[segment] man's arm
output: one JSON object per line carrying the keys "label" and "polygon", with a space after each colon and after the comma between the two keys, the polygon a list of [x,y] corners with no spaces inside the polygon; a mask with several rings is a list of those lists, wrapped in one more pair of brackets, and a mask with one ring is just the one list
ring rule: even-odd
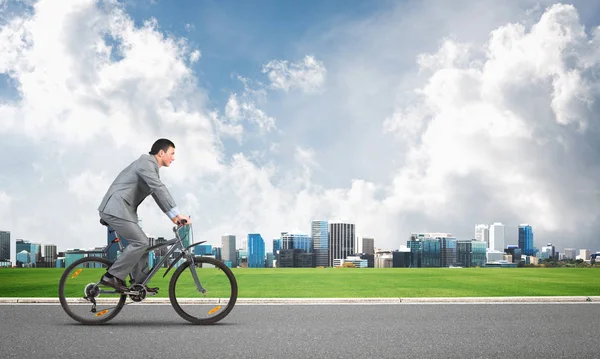
{"label": "man's arm", "polygon": [[162,211],[171,219],[175,221],[174,218],[180,216],[180,214],[175,202],[165,185],[163,184],[158,175],[158,169],[154,163],[150,160],[146,161],[140,161],[140,165],[138,167],[138,174],[143,181],[150,187],[152,196]]}

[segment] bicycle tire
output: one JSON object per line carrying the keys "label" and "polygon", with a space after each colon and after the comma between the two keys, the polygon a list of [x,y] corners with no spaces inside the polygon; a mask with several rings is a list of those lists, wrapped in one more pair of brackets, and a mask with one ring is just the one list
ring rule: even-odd
{"label": "bicycle tire", "polygon": [[83,324],[94,325],[103,324],[114,318],[122,309],[125,304],[127,296],[126,294],[121,295],[118,304],[111,310],[109,314],[98,320],[88,320],[72,312],[68,304],[64,294],[65,287],[65,283],[71,270],[77,266],[87,262],[99,262],[107,266],[107,269],[113,263],[103,257],[86,257],[77,260],[64,270],[59,282],[59,300],[64,311],[73,319]]}
{"label": "bicycle tire", "polygon": [[[169,295],[170,301],[175,311],[184,319],[194,324],[205,325],[213,324],[225,318],[231,311],[235,305],[238,294],[238,288],[236,279],[231,269],[224,264],[224,263],[213,258],[199,256],[194,259],[196,263],[205,263],[213,265],[223,271],[229,280],[231,287],[231,295],[225,309],[213,317],[201,319],[188,314],[181,307],[178,302],[176,297],[175,290],[176,283],[180,276],[191,264],[189,261],[184,262],[175,272],[170,280],[169,289]],[[199,274],[200,281],[202,281],[201,274]]]}

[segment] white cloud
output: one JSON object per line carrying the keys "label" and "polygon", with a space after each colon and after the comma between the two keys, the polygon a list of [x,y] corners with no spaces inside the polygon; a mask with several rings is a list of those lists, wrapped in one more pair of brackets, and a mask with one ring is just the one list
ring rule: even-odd
{"label": "white cloud", "polygon": [[98,200],[98,194],[106,191],[111,183],[111,179],[107,178],[105,173],[95,174],[88,170],[86,170],[75,177],[70,178],[68,182],[68,191],[76,197],[80,201],[84,203],[94,202]]}
{"label": "white cloud", "polygon": [[[537,24],[528,32],[520,25],[506,25],[494,31],[487,46],[485,57],[473,63],[468,57],[477,56],[464,45],[444,43],[438,52],[419,57],[421,68],[432,72],[421,90],[416,109],[402,107],[385,122],[385,129],[414,135],[424,128],[419,145],[411,150],[407,167],[399,169],[394,182],[396,203],[401,203],[403,207],[438,217],[461,219],[471,206],[482,210],[480,214],[486,218],[521,218],[534,223],[545,232],[590,225],[600,213],[585,206],[563,186],[568,183],[577,188],[590,188],[594,184],[591,176],[571,176],[553,169],[570,167],[573,153],[565,152],[564,141],[559,141],[558,134],[572,146],[591,119],[591,107],[599,92],[593,91],[586,76],[587,71],[598,67],[600,63],[580,61],[597,50],[588,44],[595,43],[596,39],[588,39],[579,23],[576,10],[572,6],[556,5],[548,9]],[[485,186],[490,203],[472,202],[468,191],[474,191],[473,184]],[[597,161],[593,172],[599,170]],[[564,205],[570,209],[565,214]]]}
{"label": "white cloud", "polygon": [[313,92],[319,90],[324,84],[327,70],[321,61],[316,60],[314,56],[306,55],[301,61],[289,63],[287,60],[272,60],[263,66],[262,72],[268,74],[268,77],[271,82],[271,87],[275,89],[280,89],[286,92],[293,88],[299,88],[306,92]]}
{"label": "white cloud", "polygon": [[[178,151],[176,166],[163,175],[171,183],[186,183],[222,171],[218,119],[204,108],[204,94],[196,88],[194,77],[186,59],[197,57],[199,52],[189,50],[185,41],[165,36],[159,31],[155,19],[138,28],[118,4],[109,1],[99,8],[93,1],[40,1],[34,5],[30,15],[13,18],[0,28],[0,45],[3,55],[0,61],[0,72],[9,75],[17,85],[18,97],[16,101],[0,101],[0,136],[4,142],[15,137],[27,144],[24,149],[35,154],[36,162],[35,176],[24,175],[21,179],[10,174],[7,184],[8,193],[21,192],[39,179],[44,179],[36,188],[14,201],[14,207],[37,218],[35,225],[18,222],[14,231],[34,240],[49,241],[54,228],[62,226],[66,232],[64,240],[72,247],[90,246],[89,238],[95,238],[102,229],[97,224],[97,207],[112,178],[126,165],[142,153],[147,152],[153,141],[160,137],[168,137],[185,151]],[[57,201],[68,202],[60,217],[48,210]]]}
{"label": "white cloud", "polygon": [[200,51],[198,50],[194,50],[190,55],[190,62],[193,63],[197,62],[199,59],[201,55]]}
{"label": "white cloud", "polygon": [[239,75],[235,77],[244,85],[244,90],[240,96],[234,92],[230,94],[225,105],[223,116],[219,116],[219,112],[213,111],[211,115],[216,125],[217,131],[222,137],[230,137],[235,138],[240,145],[244,134],[244,124],[251,124],[258,128],[259,134],[263,135],[272,131],[276,130],[276,119],[266,114],[257,104],[267,102],[267,93],[262,84],[258,83],[256,88],[251,87],[249,79]]}
{"label": "white cloud", "polygon": [[234,124],[244,121],[251,123],[257,126],[261,134],[271,131],[276,129],[275,118],[267,115],[264,111],[257,107],[256,101],[252,97],[252,93],[244,92],[240,98],[235,92],[230,95],[225,107],[225,115],[227,123]]}

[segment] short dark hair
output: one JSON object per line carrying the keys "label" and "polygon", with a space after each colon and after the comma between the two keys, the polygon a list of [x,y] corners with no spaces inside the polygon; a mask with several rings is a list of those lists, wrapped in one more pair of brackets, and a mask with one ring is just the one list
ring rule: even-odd
{"label": "short dark hair", "polygon": [[158,154],[159,151],[162,150],[166,152],[171,147],[175,148],[175,146],[173,142],[167,139],[161,138],[154,142],[149,153],[150,155],[154,155]]}

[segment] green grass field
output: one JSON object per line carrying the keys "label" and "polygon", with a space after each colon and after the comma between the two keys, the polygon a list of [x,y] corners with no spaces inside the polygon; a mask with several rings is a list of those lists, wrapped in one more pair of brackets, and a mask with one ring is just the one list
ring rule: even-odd
{"label": "green grass field", "polygon": [[[233,270],[238,282],[240,298],[311,298],[434,297],[484,297],[513,296],[600,296],[600,268],[419,268],[411,269],[405,268],[369,269],[341,268],[251,269],[237,268]],[[56,297],[58,284],[63,269],[31,268],[0,269],[0,297]],[[150,285],[161,287],[158,297],[168,297],[168,282],[171,276],[172,270],[164,279],[161,272],[153,278]],[[103,270],[98,271],[98,279]]]}

